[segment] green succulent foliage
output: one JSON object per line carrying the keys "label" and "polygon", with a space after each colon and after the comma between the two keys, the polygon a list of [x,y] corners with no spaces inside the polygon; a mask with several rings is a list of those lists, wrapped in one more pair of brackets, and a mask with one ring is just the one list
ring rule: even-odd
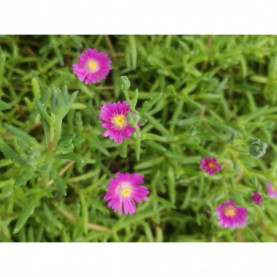
{"label": "green succulent foliage", "polygon": [[[265,184],[270,181],[277,188],[276,100],[277,36],[190,36],[185,35],[139,36],[79,36],[71,35],[37,36],[1,36],[0,63],[0,241],[124,242],[195,241],[276,241],[277,223],[276,199],[268,198]],[[137,172],[144,175],[144,185],[150,189],[149,200],[138,204],[135,215],[119,215],[108,208],[103,198],[110,178],[114,178],[116,172]],[[128,119],[137,129],[131,138],[120,145],[102,136],[103,130],[98,117],[102,104],[125,100],[130,106]],[[72,71],[72,63],[76,62],[80,53],[89,46],[108,53],[112,60],[112,69],[106,79],[97,84],[84,85]],[[221,228],[218,223],[215,208],[229,199],[235,199],[236,206],[247,207],[249,214],[246,227],[238,231]],[[208,177],[199,168],[201,160],[205,157],[216,157],[222,168],[217,174]],[[249,198],[255,190],[264,196],[264,206],[254,205]],[[248,143],[248,138],[259,138]]]}
{"label": "green succulent foliage", "polygon": [[259,139],[251,139],[247,141],[247,142],[249,146],[249,152],[251,156],[255,158],[259,158],[265,155],[266,154],[267,144],[268,143],[263,142]]}
{"label": "green succulent foliage", "polygon": [[59,89],[54,88],[51,95],[51,112],[62,119],[64,118],[69,111],[78,93],[76,90],[72,95],[70,95],[68,94],[68,90],[66,85],[62,90],[57,90]]}
{"label": "green succulent foliage", "polygon": [[[42,188],[46,190],[49,182],[49,176],[53,179],[56,188],[64,197],[66,194],[66,187],[56,168],[64,160],[70,160],[80,164],[84,163],[83,158],[73,152],[75,147],[85,141],[81,136],[74,134],[69,134],[62,137],[61,128],[62,120],[68,113],[78,92],[75,92],[70,95],[66,86],[61,91],[53,87],[51,98],[51,105],[48,109],[46,104],[47,98],[43,102],[43,98],[39,99],[35,98],[36,108],[42,120],[43,129],[46,130],[44,134],[46,138],[44,143],[44,147],[33,137],[19,128],[4,122],[5,129],[15,136],[19,151],[14,150],[0,138],[0,149],[7,159],[14,161],[22,167],[18,175],[13,184],[13,188],[17,188],[26,185],[33,177],[41,179]],[[40,203],[41,198],[51,191],[42,191],[31,194],[31,198],[24,208],[22,214],[18,219],[13,233],[18,233],[24,225],[35,209]],[[35,95],[40,96],[37,92]],[[57,140],[57,146],[55,143]]]}
{"label": "green succulent foliage", "polygon": [[120,79],[120,89],[123,91],[128,91],[130,87],[131,84],[127,76],[121,76]]}

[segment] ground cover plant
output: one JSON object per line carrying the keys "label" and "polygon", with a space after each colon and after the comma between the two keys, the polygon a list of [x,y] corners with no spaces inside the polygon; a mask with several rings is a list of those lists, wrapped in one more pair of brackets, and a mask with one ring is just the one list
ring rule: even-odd
{"label": "ground cover plant", "polygon": [[39,242],[191,242],[245,241],[266,242],[277,241],[277,149],[276,145],[277,93],[277,36],[158,36],[108,35],[86,36],[65,35],[57,36],[37,36],[0,36],[0,241]]}

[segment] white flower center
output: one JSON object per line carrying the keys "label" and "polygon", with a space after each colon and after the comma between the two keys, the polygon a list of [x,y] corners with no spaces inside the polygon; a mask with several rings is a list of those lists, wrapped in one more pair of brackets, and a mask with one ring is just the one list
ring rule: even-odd
{"label": "white flower center", "polygon": [[130,183],[128,182],[122,182],[119,186],[117,190],[117,193],[122,196],[127,197],[131,194],[131,190]]}

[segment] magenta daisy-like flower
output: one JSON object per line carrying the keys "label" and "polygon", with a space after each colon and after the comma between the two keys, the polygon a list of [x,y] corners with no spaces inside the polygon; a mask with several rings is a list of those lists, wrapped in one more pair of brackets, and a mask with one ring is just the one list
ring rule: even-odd
{"label": "magenta daisy-like flower", "polygon": [[277,190],[276,190],[271,182],[267,183],[266,187],[268,192],[268,196],[272,198],[277,198]]}
{"label": "magenta daisy-like flower", "polygon": [[211,175],[214,174],[221,169],[221,167],[218,163],[216,159],[217,158],[211,158],[205,157],[201,162],[200,168],[203,170],[206,170],[210,176]]}
{"label": "magenta daisy-like flower", "polygon": [[116,173],[117,179],[110,179],[110,184],[107,189],[108,191],[105,196],[104,199],[108,201],[108,207],[112,207],[115,213],[118,209],[119,214],[123,213],[122,212],[122,207],[123,205],[123,210],[125,214],[135,214],[136,206],[135,202],[139,203],[143,200],[148,200],[146,196],[149,192],[145,186],[139,185],[142,184],[144,175],[139,175],[135,173],[131,175],[128,173],[123,174],[121,173]]}
{"label": "magenta daisy-like flower", "polygon": [[254,192],[253,196],[249,198],[257,205],[258,205],[263,202],[263,198],[262,195],[256,192]]}
{"label": "magenta daisy-like flower", "polygon": [[[99,118],[105,121],[101,123],[101,126],[106,129],[107,129],[103,134],[104,137],[110,137],[110,139],[121,144],[123,142],[123,138],[124,136],[126,140],[129,140],[131,134],[137,130],[133,127],[131,125],[127,120],[127,113],[128,113],[130,109],[130,105],[127,106],[126,100],[122,102],[122,104],[119,100],[117,103],[113,103],[111,104],[108,102],[102,106],[101,111]],[[140,126],[140,124],[137,125]]]}
{"label": "magenta daisy-like flower", "polygon": [[107,54],[103,52],[99,52],[98,50],[89,48],[89,49],[84,51],[81,55],[82,56],[78,57],[79,64],[73,64],[73,70],[76,75],[77,75],[80,81],[85,81],[85,84],[88,84],[100,82],[100,79],[105,79],[109,72],[111,68],[110,63],[111,65],[111,60]]}
{"label": "magenta daisy-like flower", "polygon": [[248,216],[247,211],[247,209],[243,207],[239,207],[233,204],[234,200],[232,199],[229,201],[225,202],[225,204],[219,204],[218,208],[215,210],[218,215],[218,220],[220,224],[223,228],[233,228],[241,226],[241,227],[245,227],[245,224],[247,220],[246,217]]}

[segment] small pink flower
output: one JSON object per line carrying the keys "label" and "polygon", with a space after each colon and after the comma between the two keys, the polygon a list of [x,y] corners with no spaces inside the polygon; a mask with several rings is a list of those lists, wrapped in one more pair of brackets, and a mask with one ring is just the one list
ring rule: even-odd
{"label": "small pink flower", "polygon": [[[131,125],[127,120],[127,113],[128,113],[130,109],[130,105],[127,106],[126,100],[121,103],[119,100],[117,103],[113,103],[111,104],[108,102],[102,106],[101,111],[99,118],[103,120],[104,122],[100,123],[102,127],[108,129],[103,134],[104,137],[110,137],[110,139],[121,144],[123,142],[123,138],[124,136],[126,140],[129,140],[131,134],[137,130],[133,127]],[[140,125],[139,123],[138,126]]]}
{"label": "small pink flower", "polygon": [[111,68],[110,63],[111,65],[111,61],[109,57],[106,53],[102,52],[98,52],[98,50],[89,48],[89,49],[84,51],[78,59],[78,60],[80,64],[73,64],[73,70],[74,72],[78,77],[80,81],[85,81],[85,84],[100,82],[100,79],[105,79],[109,72]]}
{"label": "small pink flower", "polygon": [[256,192],[254,192],[253,196],[249,198],[257,205],[258,205],[263,202],[263,198],[262,195]]}
{"label": "small pink flower", "polygon": [[210,176],[211,175],[214,174],[221,169],[221,167],[218,163],[216,159],[217,158],[211,158],[205,157],[201,162],[200,168],[203,170],[206,170]]}
{"label": "small pink flower", "polygon": [[107,189],[108,191],[104,199],[109,201],[108,203],[108,207],[112,207],[115,213],[118,209],[119,214],[123,213],[122,212],[122,205],[125,214],[134,214],[136,209],[135,201],[139,203],[143,200],[148,200],[146,196],[149,192],[145,186],[139,185],[142,184],[144,175],[139,175],[135,173],[131,175],[128,173],[123,174],[121,173],[116,173],[117,179],[110,179],[110,184]]}
{"label": "small pink flower", "polygon": [[216,213],[218,213],[218,218],[220,225],[224,228],[233,228],[241,226],[241,227],[245,227],[245,224],[247,220],[246,217],[248,216],[247,211],[247,209],[243,207],[239,207],[233,204],[234,200],[232,199],[229,201],[225,202],[225,204],[219,204],[218,208],[216,209]]}
{"label": "small pink flower", "polygon": [[268,196],[272,198],[277,198],[277,190],[276,190],[271,182],[267,183],[266,187],[268,191]]}

